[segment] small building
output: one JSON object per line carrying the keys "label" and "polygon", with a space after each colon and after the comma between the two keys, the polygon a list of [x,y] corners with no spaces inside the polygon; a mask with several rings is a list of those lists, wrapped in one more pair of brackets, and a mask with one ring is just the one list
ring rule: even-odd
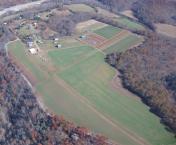
{"label": "small building", "polygon": [[54,38],[54,41],[59,41],[59,38]]}
{"label": "small building", "polygon": [[57,48],[61,48],[62,46],[63,45],[60,44],[56,45]]}
{"label": "small building", "polygon": [[32,41],[28,41],[27,44],[29,48],[33,47],[34,42]]}
{"label": "small building", "polygon": [[81,35],[80,37],[81,39],[85,39],[86,37],[86,35]]}
{"label": "small building", "polygon": [[29,51],[31,54],[37,54],[37,50],[34,48],[30,48]]}

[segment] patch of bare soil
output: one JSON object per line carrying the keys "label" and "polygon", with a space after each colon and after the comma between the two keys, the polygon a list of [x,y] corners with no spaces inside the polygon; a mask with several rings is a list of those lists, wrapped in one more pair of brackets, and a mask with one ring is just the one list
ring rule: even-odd
{"label": "patch of bare soil", "polygon": [[170,37],[176,38],[176,26],[171,25],[167,24],[157,23],[159,24],[155,24],[157,32]]}

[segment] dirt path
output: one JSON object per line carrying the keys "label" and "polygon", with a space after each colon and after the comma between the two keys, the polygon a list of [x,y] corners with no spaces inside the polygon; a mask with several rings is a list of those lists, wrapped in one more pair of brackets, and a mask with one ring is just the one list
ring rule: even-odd
{"label": "dirt path", "polygon": [[66,89],[69,93],[73,95],[83,103],[95,113],[101,118],[109,124],[117,129],[117,130],[122,132],[123,133],[139,145],[151,145],[142,138],[138,136],[132,132],[131,132],[125,128],[120,125],[122,124],[120,124],[116,121],[112,120],[110,116],[105,115],[97,110],[95,106],[87,99],[85,98],[87,97],[82,96],[73,88],[69,85],[63,80],[57,76],[55,75],[53,75],[53,79],[55,79],[59,85],[60,85]]}

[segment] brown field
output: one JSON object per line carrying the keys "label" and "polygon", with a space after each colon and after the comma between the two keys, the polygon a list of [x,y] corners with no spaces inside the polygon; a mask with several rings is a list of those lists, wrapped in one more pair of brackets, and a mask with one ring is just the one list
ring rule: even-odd
{"label": "brown field", "polygon": [[167,36],[176,38],[176,26],[165,24],[163,24],[159,23],[155,25],[157,28],[157,32]]}

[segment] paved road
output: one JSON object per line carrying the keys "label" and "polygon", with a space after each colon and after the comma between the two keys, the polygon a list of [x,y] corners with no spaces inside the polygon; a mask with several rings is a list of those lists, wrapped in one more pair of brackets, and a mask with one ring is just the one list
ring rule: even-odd
{"label": "paved road", "polygon": [[32,2],[24,4],[22,4],[14,6],[7,8],[3,9],[5,10],[0,11],[0,16],[1,16],[6,13],[12,11],[18,11],[23,10],[30,7],[34,6],[39,5],[44,2],[48,0],[39,0],[41,1]]}

